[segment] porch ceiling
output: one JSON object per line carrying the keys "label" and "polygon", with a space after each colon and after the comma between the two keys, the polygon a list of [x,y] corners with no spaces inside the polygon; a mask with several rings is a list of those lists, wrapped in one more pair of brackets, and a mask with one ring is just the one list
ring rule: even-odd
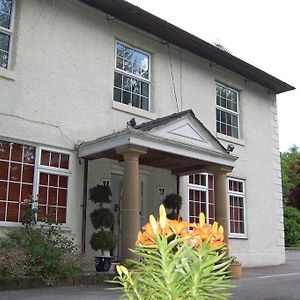
{"label": "porch ceiling", "polygon": [[139,164],[154,167],[166,169],[177,175],[184,175],[206,170],[216,166],[225,167],[233,169],[235,161],[238,157],[228,153],[215,137],[211,134],[195,116],[191,110],[188,110],[138,125],[133,127],[129,126],[124,130],[100,138],[80,145],[78,152],[79,157],[86,158],[91,160],[104,158],[121,161],[124,157],[118,153],[116,149],[125,146],[131,146],[141,148],[147,151],[147,153],[139,157]]}

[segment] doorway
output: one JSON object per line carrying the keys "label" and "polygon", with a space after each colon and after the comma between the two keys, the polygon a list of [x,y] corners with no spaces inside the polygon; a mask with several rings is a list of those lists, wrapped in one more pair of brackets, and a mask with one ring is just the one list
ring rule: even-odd
{"label": "doorway", "polygon": [[[117,238],[117,246],[113,253],[113,255],[116,259],[120,259],[121,251],[121,236],[122,232],[121,221],[122,202],[123,194],[123,174],[119,173],[112,173],[111,178],[112,200],[112,209],[114,216],[115,221],[114,222],[113,230]],[[140,229],[147,221],[147,202],[146,198],[147,192],[147,177],[144,175],[139,175],[139,184],[140,206],[139,204],[140,212]]]}

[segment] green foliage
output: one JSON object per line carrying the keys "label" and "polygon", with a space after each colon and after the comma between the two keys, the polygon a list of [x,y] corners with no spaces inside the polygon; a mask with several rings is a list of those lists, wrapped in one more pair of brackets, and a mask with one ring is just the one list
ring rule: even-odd
{"label": "green foliage", "polygon": [[108,208],[100,208],[102,209],[97,209],[92,212],[90,216],[91,218],[92,223],[95,229],[97,229],[103,227],[110,228],[113,226],[114,222],[114,216],[110,209]]}
{"label": "green foliage", "polygon": [[90,241],[91,247],[95,250],[101,250],[101,252],[113,250],[116,246],[117,242],[116,236],[110,231],[102,231],[104,230],[97,232],[93,233],[93,234]]}
{"label": "green foliage", "polygon": [[102,206],[102,204],[105,203],[110,203],[110,199],[111,193],[112,195],[111,188],[107,185],[99,185],[99,184],[89,189],[89,199],[93,202],[100,205],[101,208]]}
{"label": "green foliage", "polygon": [[169,241],[167,237],[161,237],[156,235],[156,245],[151,247],[149,246],[139,247],[132,251],[144,259],[141,261],[130,261],[134,271],[129,271],[123,266],[116,267],[119,275],[111,282],[121,284],[124,294],[121,299],[156,299],[160,300],[171,299],[177,300],[202,299],[228,299],[229,296],[228,289],[232,287],[227,284],[228,275],[228,268],[231,262],[222,249],[217,249],[211,250],[207,247],[207,243],[203,243],[198,249],[192,248],[187,238],[176,239]]}
{"label": "green foliage", "polygon": [[300,149],[295,145],[290,148],[288,152],[285,152],[281,154],[281,160],[282,178],[283,194],[285,201],[288,201],[289,197],[290,197],[291,193],[296,186],[300,184]]}
{"label": "green foliage", "polygon": [[287,205],[284,209],[284,214],[285,234],[285,245],[288,247],[299,247],[300,245],[300,211],[296,208],[288,206]]}
{"label": "green foliage", "polygon": [[77,253],[77,249],[73,241],[64,236],[61,231],[57,226],[44,226],[44,228],[32,226],[25,226],[25,227],[14,229],[8,232],[5,236],[0,239],[0,277],[17,277],[25,275],[30,276],[35,276],[50,280],[57,276],[63,276],[72,277],[80,271],[80,258]]}

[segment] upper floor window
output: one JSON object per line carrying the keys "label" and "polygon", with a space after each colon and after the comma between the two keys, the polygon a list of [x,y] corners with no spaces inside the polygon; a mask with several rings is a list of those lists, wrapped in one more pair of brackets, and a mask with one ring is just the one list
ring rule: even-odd
{"label": "upper floor window", "polygon": [[12,20],[13,16],[13,0],[0,0],[0,67],[5,68],[7,69],[9,66],[11,49],[13,30],[13,24]]}
{"label": "upper floor window", "polygon": [[116,42],[115,61],[114,84],[114,93],[113,100],[121,103],[148,111],[150,106],[149,100],[150,72],[150,55],[138,49],[132,47],[120,42]]}
{"label": "upper floor window", "polygon": [[230,235],[236,236],[245,235],[246,231],[245,216],[245,181],[232,178],[228,178],[228,187],[229,209],[230,209],[229,213],[230,225],[229,223],[230,231]]}
{"label": "upper floor window", "polygon": [[238,105],[239,99],[239,95],[237,91],[218,83],[216,85],[216,124],[217,132],[226,135],[236,138],[239,138],[239,109]]}
{"label": "upper floor window", "polygon": [[0,222],[22,222],[24,215],[24,200],[32,197],[38,202],[32,204],[38,207],[37,217],[38,221],[50,221],[60,223],[66,223],[67,207],[67,200],[70,172],[70,154],[55,151],[42,148],[38,146],[27,145],[0,140]]}

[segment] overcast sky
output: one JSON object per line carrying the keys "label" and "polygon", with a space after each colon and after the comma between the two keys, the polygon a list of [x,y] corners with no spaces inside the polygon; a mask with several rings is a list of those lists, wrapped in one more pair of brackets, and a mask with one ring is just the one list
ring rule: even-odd
{"label": "overcast sky", "polygon": [[231,51],[236,56],[247,62],[296,87],[295,91],[287,92],[277,96],[278,103],[280,146],[280,151],[286,151],[294,144],[300,146],[300,30],[300,0],[254,0],[250,1],[236,0],[133,0],[126,0],[193,34],[210,43],[217,42],[221,44]]}

